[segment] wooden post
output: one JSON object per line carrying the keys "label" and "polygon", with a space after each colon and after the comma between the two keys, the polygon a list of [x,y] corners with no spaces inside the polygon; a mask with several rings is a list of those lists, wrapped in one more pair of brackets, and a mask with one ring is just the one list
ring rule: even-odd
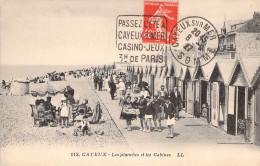
{"label": "wooden post", "polygon": [[224,113],[225,114],[224,117],[225,117],[224,122],[224,131],[228,132],[227,131],[227,122],[228,108],[228,102],[229,94],[228,96],[229,92],[228,94],[229,91],[228,86],[225,86],[225,106],[224,110],[225,108]]}
{"label": "wooden post", "polygon": [[251,102],[252,106],[252,112],[251,116],[252,122],[252,132],[251,139],[254,144],[255,141],[255,120],[256,106],[257,102],[256,104],[255,100],[256,102],[255,97],[256,97],[255,94],[255,90],[253,90],[252,103]]}
{"label": "wooden post", "polygon": [[235,103],[236,101],[235,105],[236,103],[235,109],[236,107],[235,112],[235,137],[237,134],[237,129],[238,115],[238,88],[236,85],[235,90],[236,96]]}
{"label": "wooden post", "polygon": [[244,114],[245,116],[245,120],[247,120],[248,104],[248,87],[246,87],[245,90],[245,108],[244,112],[245,110]]}

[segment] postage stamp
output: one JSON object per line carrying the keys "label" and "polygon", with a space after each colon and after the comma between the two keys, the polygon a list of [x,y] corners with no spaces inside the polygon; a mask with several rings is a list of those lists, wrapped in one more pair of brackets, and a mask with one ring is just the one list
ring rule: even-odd
{"label": "postage stamp", "polygon": [[182,64],[190,67],[201,66],[205,65],[211,61],[217,53],[219,43],[218,34],[216,29],[213,24],[206,19],[201,17],[195,16],[191,16],[185,18],[181,20],[172,28],[170,36],[170,49],[173,57]]}
{"label": "postage stamp", "polygon": [[[169,2],[157,1],[144,1],[144,15],[149,16],[151,17],[144,17],[144,23],[150,22],[150,23],[155,26],[144,26],[143,31],[144,34],[150,34],[150,35],[144,38],[142,42],[149,43],[165,43],[165,41],[168,41],[169,37],[170,31],[177,22],[178,16],[178,1]],[[156,34],[157,38],[155,41],[151,36],[151,34]],[[167,20],[167,25],[166,23]]]}

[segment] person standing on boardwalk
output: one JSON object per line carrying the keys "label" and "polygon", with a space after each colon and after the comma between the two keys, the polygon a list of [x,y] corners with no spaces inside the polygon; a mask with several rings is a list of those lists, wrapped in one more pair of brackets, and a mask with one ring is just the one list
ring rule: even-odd
{"label": "person standing on boardwalk", "polygon": [[173,103],[175,105],[177,113],[176,111],[176,118],[179,118],[179,112],[181,111],[182,107],[182,98],[180,94],[180,91],[179,93],[177,87],[174,87],[174,89],[170,94],[170,99],[171,103]]}
{"label": "person standing on boardwalk", "polygon": [[114,79],[112,79],[109,84],[110,92],[111,98],[113,101],[115,96],[116,90],[116,85],[113,80]]}
{"label": "person standing on boardwalk", "polygon": [[148,128],[144,128],[146,129],[143,131],[150,133],[148,132],[152,132],[151,131],[152,122],[151,122],[153,117],[154,111],[154,107],[150,96],[148,96],[146,97],[147,103],[145,109],[145,123],[146,123]]}
{"label": "person standing on boardwalk", "polygon": [[169,95],[168,94],[167,90],[165,90],[165,86],[163,85],[161,85],[161,89],[158,94],[159,94],[160,99],[161,97],[165,97]]}
{"label": "person standing on boardwalk", "polygon": [[118,86],[119,92],[119,97],[121,98],[125,93],[126,89],[125,84],[121,78]]}
{"label": "person standing on boardwalk", "polygon": [[94,88],[97,89],[98,79],[98,77],[95,73],[94,75],[94,79],[93,77],[94,84]]}
{"label": "person standing on boardwalk", "polygon": [[146,88],[143,86],[142,89],[141,93],[140,91],[140,96],[143,95],[145,99],[147,96],[151,96],[150,95]]}
{"label": "person standing on boardwalk", "polygon": [[[154,94],[154,99],[153,103],[155,112],[154,111],[153,119],[155,128],[154,131],[159,131],[159,132],[163,131],[161,129],[161,118],[162,108],[161,110],[162,105],[162,101],[160,99],[158,94],[156,94],[158,93]],[[159,126],[159,130],[157,126],[157,121],[158,121]]]}
{"label": "person standing on boardwalk", "polygon": [[103,85],[103,79],[101,75],[100,75],[98,79],[98,85],[99,91],[102,91]]}
{"label": "person standing on boardwalk", "polygon": [[145,118],[145,111],[147,103],[146,98],[145,100],[144,95],[141,95],[139,101],[139,107],[140,113],[139,115],[141,127],[140,131],[145,131],[146,127]]}
{"label": "person standing on boardwalk", "polygon": [[174,104],[172,102],[171,104],[170,98],[167,97],[165,98],[166,102],[164,105],[165,117],[166,120],[167,118],[167,123],[169,131],[169,133],[167,137],[168,138],[173,138],[174,127],[173,126],[175,123],[175,118],[176,108]]}
{"label": "person standing on boardwalk", "polygon": [[129,114],[124,111],[127,109],[132,109],[133,107],[132,103],[131,102],[131,96],[127,96],[126,99],[123,104],[122,109],[120,116],[120,119],[122,119],[126,120],[127,127],[127,131],[131,131],[132,130],[131,127],[131,121],[134,119],[136,119],[136,115],[132,114]]}

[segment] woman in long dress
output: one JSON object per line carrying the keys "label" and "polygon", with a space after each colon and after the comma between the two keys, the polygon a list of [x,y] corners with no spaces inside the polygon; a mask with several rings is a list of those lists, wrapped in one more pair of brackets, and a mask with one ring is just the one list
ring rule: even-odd
{"label": "woman in long dress", "polygon": [[109,80],[107,76],[106,76],[104,80],[104,85],[103,83],[104,87],[103,89],[107,91],[109,90]]}
{"label": "woman in long dress", "polygon": [[131,131],[131,121],[135,119],[136,119],[136,115],[132,114],[128,114],[124,112],[124,109],[132,109],[133,107],[131,101],[131,96],[127,96],[124,102],[123,103],[122,109],[120,117],[120,119],[126,120],[127,128],[128,131]]}

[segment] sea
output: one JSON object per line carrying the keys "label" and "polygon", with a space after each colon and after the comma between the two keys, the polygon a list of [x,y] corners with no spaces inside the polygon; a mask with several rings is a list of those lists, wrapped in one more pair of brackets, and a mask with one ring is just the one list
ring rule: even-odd
{"label": "sea", "polygon": [[0,79],[3,80],[20,79],[24,79],[27,77],[34,77],[46,75],[46,74],[54,71],[59,72],[63,72],[73,70],[82,69],[86,69],[90,67],[91,66],[85,65],[74,66],[52,65],[1,65],[0,68]]}

